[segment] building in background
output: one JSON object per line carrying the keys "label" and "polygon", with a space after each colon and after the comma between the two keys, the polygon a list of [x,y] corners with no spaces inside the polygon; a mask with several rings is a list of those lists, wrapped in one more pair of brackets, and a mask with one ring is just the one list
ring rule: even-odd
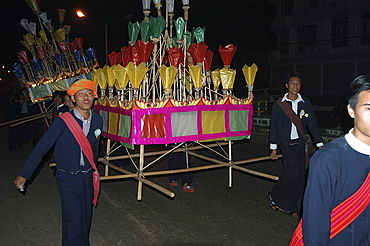
{"label": "building in background", "polygon": [[277,49],[269,52],[270,78],[270,86],[283,91],[283,80],[287,72],[295,69],[303,75],[304,79],[302,94],[325,96],[341,96],[345,94],[349,84],[358,74],[370,74],[370,0],[269,0],[275,9],[275,16],[270,25],[271,31],[277,35],[278,41]]}

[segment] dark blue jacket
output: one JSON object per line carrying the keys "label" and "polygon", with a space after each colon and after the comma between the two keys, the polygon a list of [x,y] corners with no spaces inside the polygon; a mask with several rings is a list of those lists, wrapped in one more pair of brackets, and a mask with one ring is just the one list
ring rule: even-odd
{"label": "dark blue jacket", "polygon": [[[290,136],[291,132],[291,128],[292,122],[276,101],[273,105],[272,109],[270,125],[270,143],[274,144],[283,145],[289,145],[291,142]],[[309,115],[301,117],[301,121],[304,129],[308,128],[314,143],[319,143],[323,141],[321,136],[319,127],[313,110],[310,102],[307,98],[303,97],[301,98],[304,100],[298,103],[298,108],[297,112],[298,116],[302,110]],[[304,145],[305,141],[298,133],[299,137],[299,144]],[[287,101],[291,107],[292,103]]]}
{"label": "dark blue jacket", "polygon": [[[29,179],[39,164],[44,155],[55,145],[54,154],[56,164],[58,169],[70,172],[75,172],[80,169],[85,170],[89,169],[91,166],[85,155],[84,158],[85,166],[81,168],[80,163],[81,148],[66,124],[60,117],[54,119],[53,123],[37,144],[24,165],[19,174],[21,176],[27,179]],[[102,128],[102,120],[101,116],[93,112],[92,115],[90,129],[87,137],[92,147],[95,161],[97,161],[99,145],[99,137],[101,136],[95,137],[94,130]],[[69,111],[74,117],[82,128],[83,122],[74,115],[73,111]]]}
{"label": "dark blue jacket", "polygon": [[[364,181],[367,175],[370,171],[369,147],[363,143],[359,145],[354,141],[348,143],[345,137],[340,137],[327,144],[314,155],[310,160],[310,169],[304,198],[303,209],[303,235],[305,245],[309,246],[313,245],[348,246],[370,245],[370,206],[341,232],[331,240],[329,240],[330,230],[330,215],[333,209],[357,191]],[[367,149],[367,154],[361,153],[364,149]]]}

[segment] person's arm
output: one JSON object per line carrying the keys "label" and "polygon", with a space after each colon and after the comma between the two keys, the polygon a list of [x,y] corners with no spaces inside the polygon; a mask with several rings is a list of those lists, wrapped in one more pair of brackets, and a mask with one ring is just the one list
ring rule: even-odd
{"label": "person's arm", "polygon": [[303,233],[305,245],[327,245],[330,237],[330,216],[333,206],[334,194],[337,174],[339,174],[335,164],[336,160],[334,156],[327,151],[323,151],[316,152],[314,156],[310,161],[310,170],[305,193],[303,207]]}
{"label": "person's arm", "polygon": [[308,124],[307,125],[311,134],[313,138],[314,143],[315,143],[317,148],[321,148],[324,145],[319,126],[314,112],[312,106],[311,102],[307,99],[304,99],[308,101],[306,102],[307,106],[307,110],[309,114],[308,120]]}
{"label": "person's arm", "polygon": [[[92,129],[94,132],[95,140],[95,142],[93,144],[94,158],[95,162],[97,162],[99,149],[100,145],[100,140],[102,129],[102,119],[100,115],[96,114],[94,114],[93,117],[96,117],[97,125],[98,126],[94,127],[96,129]],[[99,132],[98,130],[99,134],[97,137],[95,134],[98,132],[95,132],[98,128],[100,130]]]}
{"label": "person's arm", "polygon": [[273,160],[277,159],[277,131],[278,125],[277,127],[278,122],[277,118],[278,114],[277,109],[277,103],[274,103],[272,109],[270,120],[270,129],[269,134],[270,148],[271,152],[270,155]]}
{"label": "person's arm", "polygon": [[64,129],[62,120],[58,118],[51,126],[39,141],[31,153],[23,167],[19,173],[19,175],[14,182],[19,189],[19,185],[24,185],[26,179],[29,179],[40,163],[42,158],[51,148],[55,143],[57,139],[63,130]]}

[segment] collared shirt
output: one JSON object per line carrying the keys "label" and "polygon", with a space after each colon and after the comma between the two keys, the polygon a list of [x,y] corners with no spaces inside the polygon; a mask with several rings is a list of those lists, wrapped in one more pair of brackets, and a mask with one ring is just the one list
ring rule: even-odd
{"label": "collared shirt", "polygon": [[[292,104],[292,109],[297,115],[298,111],[298,106],[299,102],[301,102],[305,103],[302,96],[298,93],[298,95],[297,99],[293,101],[287,98],[288,94],[287,92],[283,97],[281,101],[283,102],[286,101],[290,101]],[[295,140],[299,138],[298,130],[294,124],[295,123],[291,123],[291,129],[290,136],[290,140]],[[278,148],[278,145],[275,143],[270,143],[270,149],[274,150]],[[323,142],[318,142],[316,145],[317,148],[321,147],[324,145]]]}
{"label": "collared shirt", "polygon": [[63,103],[57,106],[56,107],[57,109],[63,107],[65,105]]}
{"label": "collared shirt", "polygon": [[[304,101],[299,93],[297,99],[295,100],[294,101],[287,98],[288,93],[286,93],[282,99],[281,101],[283,102],[286,101],[290,101],[292,104],[292,109],[297,115],[298,107],[298,103],[302,101],[303,103]],[[298,139],[299,137],[297,129],[293,122],[292,124],[290,137],[292,141],[293,140]]]}
{"label": "collared shirt", "polygon": [[370,156],[370,146],[364,143],[353,135],[353,127],[345,136],[345,138],[348,144],[355,150],[360,153]]}
{"label": "collared shirt", "polygon": [[[88,133],[90,129],[92,113],[91,114],[91,110],[89,110],[90,112],[89,117],[86,121],[75,107],[73,110],[73,111],[76,117],[82,121],[83,123],[83,127],[82,129],[85,136],[87,136]],[[80,165],[83,166],[85,165],[83,156],[82,152],[82,148],[81,151]]]}

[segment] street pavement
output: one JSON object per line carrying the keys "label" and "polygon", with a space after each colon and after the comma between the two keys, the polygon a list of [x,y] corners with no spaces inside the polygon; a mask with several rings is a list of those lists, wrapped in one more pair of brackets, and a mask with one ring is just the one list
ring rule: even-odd
{"label": "street pavement", "polygon": [[[137,201],[137,181],[133,179],[102,181],[98,206],[94,210],[90,239],[92,246],[135,245],[141,246],[152,245],[174,246],[179,245],[215,245],[213,246],[226,245],[274,246],[287,245],[299,219],[283,213],[273,211],[268,207],[267,194],[273,186],[275,181],[234,170],[232,188],[228,188],[228,167],[219,168],[195,172],[193,185],[197,191],[193,193],[182,192],[181,187],[169,187],[167,176],[148,177],[148,179],[176,193],[175,198],[170,198],[147,186],[143,185],[143,196],[141,201]],[[1,211],[0,222],[0,245],[25,245],[50,246],[61,245],[61,207],[53,170],[48,167],[49,160],[44,163],[39,173],[28,187],[25,195],[19,193],[12,183],[33,148],[30,142],[9,153],[7,146],[8,135],[8,127],[0,127],[1,166],[0,179],[0,207]],[[253,134],[251,140],[237,141],[233,146],[233,157],[235,161],[265,156],[269,155],[267,135]],[[279,175],[282,162],[269,160],[241,166],[274,175]],[[165,170],[167,158],[149,170]],[[193,166],[201,166],[210,163],[197,159]],[[5,122],[3,109],[0,109],[0,122]],[[214,155],[208,151],[201,150],[196,152],[212,156]],[[104,168],[100,163],[101,174]],[[111,170],[111,176],[116,173]]]}

